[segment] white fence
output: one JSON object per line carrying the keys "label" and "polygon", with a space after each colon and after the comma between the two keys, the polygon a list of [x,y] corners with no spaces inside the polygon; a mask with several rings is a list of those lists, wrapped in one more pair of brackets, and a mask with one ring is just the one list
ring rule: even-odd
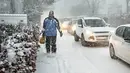
{"label": "white fence", "polygon": [[0,23],[3,23],[4,22],[8,24],[16,24],[20,22],[22,19],[23,21],[23,23],[27,24],[27,14],[0,14]]}

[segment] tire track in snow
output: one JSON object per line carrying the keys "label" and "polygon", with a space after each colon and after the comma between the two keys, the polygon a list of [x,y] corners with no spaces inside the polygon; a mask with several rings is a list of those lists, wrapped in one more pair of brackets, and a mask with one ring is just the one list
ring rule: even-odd
{"label": "tire track in snow", "polygon": [[[78,48],[79,51],[84,58],[89,62],[90,62],[90,63],[98,72],[96,73],[102,73],[98,68],[90,59],[91,58],[89,58],[85,55],[83,51],[85,50],[81,49]],[[87,47],[86,46],[86,48],[87,48]],[[89,47],[89,49],[90,49],[90,48]]]}
{"label": "tire track in snow", "polygon": [[[85,60],[86,63],[84,64],[88,64],[89,67],[88,68],[90,71],[90,73],[101,73],[98,69],[91,61],[91,60],[88,59],[90,58],[86,58],[84,54],[83,55],[81,47],[75,47],[76,49],[76,54],[79,54],[79,57],[82,57],[82,60]],[[73,50],[75,50],[74,48]]]}
{"label": "tire track in snow", "polygon": [[68,68],[68,63],[63,59],[61,58],[63,57],[58,57],[56,58],[57,62],[59,69],[58,67],[59,71],[58,69],[59,73],[71,73],[70,70],[70,68]]}

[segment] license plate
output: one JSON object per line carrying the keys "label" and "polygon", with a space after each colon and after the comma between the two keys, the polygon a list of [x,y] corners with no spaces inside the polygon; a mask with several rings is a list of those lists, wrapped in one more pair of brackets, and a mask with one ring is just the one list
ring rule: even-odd
{"label": "license plate", "polygon": [[106,40],[109,38],[107,37],[97,37],[97,39]]}

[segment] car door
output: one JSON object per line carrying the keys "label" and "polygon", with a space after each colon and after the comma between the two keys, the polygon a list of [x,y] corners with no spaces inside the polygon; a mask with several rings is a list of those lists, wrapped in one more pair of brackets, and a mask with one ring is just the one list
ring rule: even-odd
{"label": "car door", "polygon": [[126,27],[122,26],[118,28],[117,28],[114,39],[114,47],[117,54],[117,55],[122,56],[123,56],[122,41],[123,42],[124,41],[123,37],[123,33],[125,29],[125,28]]}
{"label": "car door", "polygon": [[124,40],[123,39],[121,46],[122,44],[122,51],[125,59],[130,62],[130,27],[126,27],[124,32],[123,34],[123,38]]}
{"label": "car door", "polygon": [[73,31],[73,26],[75,26],[76,22],[74,19],[72,22],[71,28]]}
{"label": "car door", "polygon": [[82,19],[78,19],[78,20],[76,28],[76,33],[80,38],[81,36],[82,31],[83,27],[83,24]]}
{"label": "car door", "polygon": [[68,29],[66,30],[70,31],[72,26],[72,21],[70,21],[68,25]]}
{"label": "car door", "polygon": [[72,32],[76,30],[77,20],[74,20],[72,23],[71,30],[72,28]]}

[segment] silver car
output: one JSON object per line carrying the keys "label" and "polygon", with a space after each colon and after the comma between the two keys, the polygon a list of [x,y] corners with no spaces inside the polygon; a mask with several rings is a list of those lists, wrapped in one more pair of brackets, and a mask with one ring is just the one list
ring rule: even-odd
{"label": "silver car", "polygon": [[126,24],[128,25],[122,25],[116,28],[116,29],[112,34],[110,38],[109,44],[110,56],[112,59],[120,58],[121,59],[130,64],[130,24]]}

